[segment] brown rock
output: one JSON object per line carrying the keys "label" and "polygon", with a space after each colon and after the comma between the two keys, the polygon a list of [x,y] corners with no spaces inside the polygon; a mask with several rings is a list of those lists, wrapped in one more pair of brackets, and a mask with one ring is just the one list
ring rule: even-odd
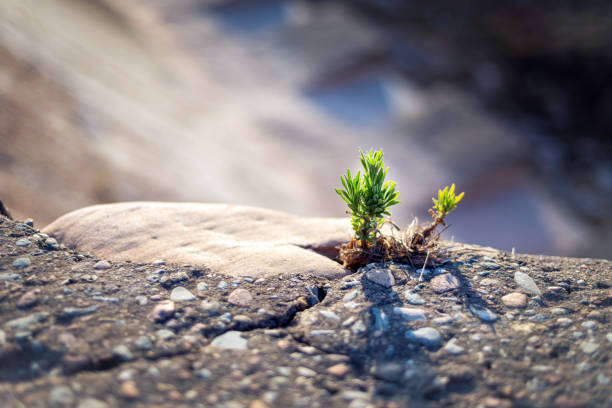
{"label": "brown rock", "polygon": [[137,398],[140,394],[135,382],[133,381],[125,381],[120,384],[119,394],[123,397],[129,399]]}
{"label": "brown rock", "polygon": [[499,398],[493,397],[488,397],[483,400],[483,401],[482,405],[487,408],[511,408],[513,404],[510,400],[506,399]]}
{"label": "brown rock", "polygon": [[249,404],[249,408],[268,408],[268,407],[263,401],[259,400],[254,400]]}
{"label": "brown rock", "polygon": [[242,306],[246,306],[252,301],[252,297],[251,293],[247,290],[242,288],[238,288],[231,292],[228,298],[228,302],[235,305]]}
{"label": "brown rock", "polygon": [[512,292],[502,297],[501,299],[505,306],[513,308],[523,308],[527,306],[527,297],[525,294],[517,292]]}
{"label": "brown rock", "polygon": [[28,308],[33,306],[37,304],[39,300],[39,296],[42,290],[38,289],[34,289],[27,292],[23,295],[21,296],[17,302],[17,307],[22,308]]}
{"label": "brown rock", "polygon": [[162,322],[169,319],[174,315],[175,311],[175,303],[170,300],[165,300],[160,302],[154,307],[152,311],[149,315],[149,319],[155,322]]}
{"label": "brown rock", "polygon": [[153,262],[159,258],[171,263],[208,267],[219,273],[231,276],[267,277],[281,274],[294,275],[303,273],[335,278],[346,275],[347,271],[336,262],[321,254],[334,255],[334,247],[350,238],[349,218],[305,218],[266,209],[220,204],[204,204],[133,202],[87,207],[62,216],[43,230],[68,247],[113,261]]}
{"label": "brown rock", "polygon": [[434,277],[431,281],[431,285],[433,289],[436,293],[442,293],[453,290],[458,289],[461,285],[459,281],[456,277],[449,273],[445,273]]}
{"label": "brown rock", "polygon": [[339,378],[343,378],[350,370],[350,368],[345,364],[337,364],[335,365],[330,367],[325,371],[329,374]]}

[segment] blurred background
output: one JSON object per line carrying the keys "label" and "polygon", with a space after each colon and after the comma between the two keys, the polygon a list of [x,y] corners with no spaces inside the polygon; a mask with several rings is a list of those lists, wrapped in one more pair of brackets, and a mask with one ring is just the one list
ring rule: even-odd
{"label": "blurred background", "polygon": [[333,191],[347,167],[358,168],[358,148],[383,148],[390,179],[397,182],[402,203],[392,208],[394,221],[404,228],[415,214],[422,221],[430,221],[426,212],[437,189],[453,182],[467,195],[450,218],[446,238],[526,253],[612,258],[612,47],[612,3],[605,1],[516,1],[428,2],[384,0],[333,1],[79,0],[1,0],[0,5],[0,198],[18,219],[33,217],[39,228],[70,210],[97,203],[134,200],[221,202],[268,207],[306,216],[344,216],[344,204]]}

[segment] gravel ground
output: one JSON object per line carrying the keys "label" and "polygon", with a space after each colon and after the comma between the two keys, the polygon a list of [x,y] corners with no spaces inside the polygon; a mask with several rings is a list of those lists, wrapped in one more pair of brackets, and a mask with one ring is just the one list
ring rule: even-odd
{"label": "gravel ground", "polygon": [[443,266],[422,273],[404,265],[370,265],[338,281],[306,276],[286,276],[264,279],[222,277],[211,270],[183,265],[114,263],[67,250],[28,225],[0,218],[0,405],[4,407],[63,407],[96,408],[121,406],[262,408],[267,407],[418,407],[422,406],[497,407],[612,407],[612,289],[612,264],[605,260],[516,255],[468,245],[453,245],[454,258]]}

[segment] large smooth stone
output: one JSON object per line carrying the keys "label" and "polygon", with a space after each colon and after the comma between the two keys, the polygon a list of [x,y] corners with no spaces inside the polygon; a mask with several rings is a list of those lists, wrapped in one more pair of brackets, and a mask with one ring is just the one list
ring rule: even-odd
{"label": "large smooth stone", "polygon": [[283,274],[289,275],[306,274],[335,278],[343,276],[349,273],[340,264],[327,257],[336,253],[335,246],[350,239],[349,218],[305,218],[267,209],[221,204],[139,202],[128,202],[87,207],[64,215],[43,229],[44,233],[54,236],[57,240],[69,248],[91,253],[97,257],[114,261],[128,261],[150,263],[160,259],[170,263],[207,267],[215,272],[231,276],[268,277]]}

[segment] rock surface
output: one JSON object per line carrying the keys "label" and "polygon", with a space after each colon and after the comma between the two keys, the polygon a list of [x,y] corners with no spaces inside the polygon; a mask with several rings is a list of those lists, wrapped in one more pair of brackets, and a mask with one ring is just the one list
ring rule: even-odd
{"label": "rock surface", "polygon": [[[335,255],[334,247],[350,238],[350,227],[347,219],[304,218],[266,209],[220,204],[202,204],[135,202],[93,206],[74,211],[61,217],[43,229],[44,233],[51,235],[68,248],[91,253],[98,257],[115,261],[152,262],[161,259],[169,263],[186,264],[209,268],[214,272],[232,276],[266,277],[284,274],[292,275],[306,273],[335,278],[344,276],[348,272],[337,263],[322,255]],[[95,267],[110,266],[109,262],[101,261]]]}
{"label": "rock surface", "polygon": [[[436,272],[451,273],[461,284],[454,290],[438,294],[430,280],[418,281],[419,272],[406,265],[373,264],[343,278],[330,280],[315,273],[264,277],[226,276],[199,266],[172,263],[113,261],[108,269],[94,268],[101,259],[81,252],[47,248],[45,236],[0,217],[0,273],[15,274],[20,278],[0,281],[0,407],[64,406],[82,408],[127,406],[269,407],[383,407],[496,406],[500,407],[611,406],[612,301],[610,261],[516,255],[460,244],[447,247],[453,258]],[[519,289],[513,273],[525,267],[536,284],[557,295],[547,300],[528,294],[526,308],[509,309],[501,298]],[[395,281],[390,287],[382,286],[365,277],[372,268],[390,271]],[[169,300],[175,288],[184,288],[199,299],[187,302]],[[32,261],[29,268],[15,269],[13,260],[26,257]],[[250,302],[229,302],[232,291],[239,300],[251,296]],[[13,244],[23,237],[32,242],[28,247]],[[483,277],[496,280],[496,284],[478,285]],[[160,277],[181,277],[161,282]]]}

